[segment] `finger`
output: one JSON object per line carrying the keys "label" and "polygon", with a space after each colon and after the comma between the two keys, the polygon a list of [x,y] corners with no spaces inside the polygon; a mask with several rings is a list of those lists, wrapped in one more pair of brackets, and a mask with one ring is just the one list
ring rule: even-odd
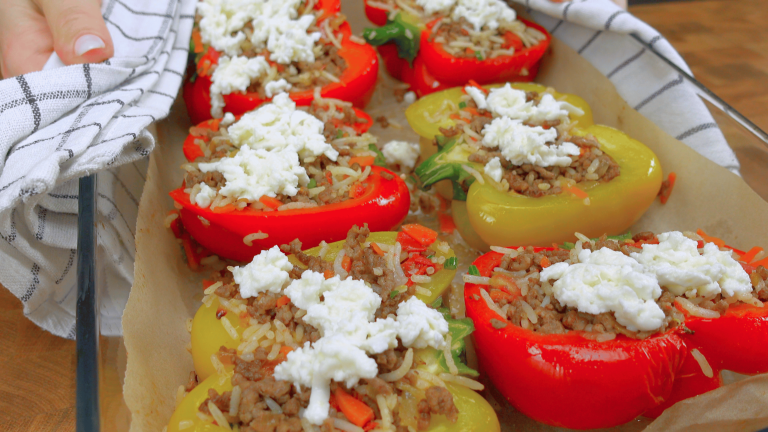
{"label": "finger", "polygon": [[53,38],[47,22],[35,5],[30,0],[0,0],[0,51],[0,74],[6,78],[41,70],[53,51]]}
{"label": "finger", "polygon": [[101,14],[100,2],[96,0],[37,0],[41,7],[53,35],[54,49],[63,62],[67,64],[100,62],[112,57],[114,51],[111,38]]}

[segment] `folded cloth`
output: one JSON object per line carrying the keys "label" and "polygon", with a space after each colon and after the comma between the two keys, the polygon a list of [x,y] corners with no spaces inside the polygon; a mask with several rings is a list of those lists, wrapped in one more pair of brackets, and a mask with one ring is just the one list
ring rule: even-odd
{"label": "folded cloth", "polygon": [[146,129],[151,123],[166,116],[182,82],[195,10],[195,0],[103,0],[102,13],[115,46],[115,56],[102,64],[82,64],[49,69],[0,81],[0,154],[5,155],[0,161],[0,256],[0,282],[22,301],[25,315],[42,328],[62,337],[74,338],[76,294],[76,263],[78,178],[98,171],[97,194],[97,237],[99,260],[106,266],[100,271],[102,335],[119,335],[121,331],[120,317],[133,280],[134,236],[139,197],[143,186],[147,156],[154,146],[154,139]]}
{"label": "folded cloth", "polygon": [[511,0],[526,7],[533,18],[553,35],[574,49],[611,80],[627,103],[656,124],[663,130],[714,162],[738,174],[739,162],[710,113],[691,85],[677,72],[632,38],[629,34],[634,34],[668,59],[690,74],[690,69],[668,41],[654,29],[609,0],[574,0],[558,3],[547,0]]}

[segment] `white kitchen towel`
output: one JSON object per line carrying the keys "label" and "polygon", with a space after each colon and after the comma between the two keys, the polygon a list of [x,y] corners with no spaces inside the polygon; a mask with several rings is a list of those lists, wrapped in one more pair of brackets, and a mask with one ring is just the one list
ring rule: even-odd
{"label": "white kitchen towel", "polygon": [[[102,12],[115,46],[115,56],[104,63],[59,67],[0,81],[0,155],[0,200],[0,282],[22,301],[25,315],[38,325],[59,336],[73,338],[76,300],[75,267],[76,258],[78,178],[98,171],[97,196],[97,227],[98,259],[103,266],[99,276],[104,289],[101,293],[101,328],[104,335],[121,334],[120,317],[133,280],[134,238],[138,205],[146,170],[146,157],[156,144],[146,126],[167,115],[180,87],[186,65],[190,35],[194,19],[195,0],[103,0]],[[56,63],[53,57],[47,67]]]}
{"label": "white kitchen towel", "polygon": [[632,38],[630,34],[635,35],[690,74],[690,69],[668,41],[656,30],[618,6],[610,0],[574,0],[556,3],[548,0],[510,0],[526,7],[533,18],[553,35],[567,44],[590,62],[613,82],[621,96],[633,107],[669,134],[718,164],[738,174],[739,166],[738,160],[705,105],[697,95],[694,88],[677,72]]}

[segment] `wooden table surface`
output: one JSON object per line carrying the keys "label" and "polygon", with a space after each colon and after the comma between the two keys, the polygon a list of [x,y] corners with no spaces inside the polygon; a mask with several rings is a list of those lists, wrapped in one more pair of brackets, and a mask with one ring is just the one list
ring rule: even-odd
{"label": "wooden table surface", "polygon": [[[761,0],[715,0],[707,1],[662,3],[630,7],[631,12],[659,30],[682,54],[699,80],[764,130],[768,130],[768,29],[765,25],[768,20],[768,9]],[[0,287],[0,407],[0,431],[63,431],[74,430],[75,402],[75,343],[54,336],[38,328],[23,316],[21,304],[12,294]],[[757,175],[757,170],[768,165],[768,153],[753,153],[737,150],[743,165],[744,176]],[[127,418],[123,414],[108,418]]]}

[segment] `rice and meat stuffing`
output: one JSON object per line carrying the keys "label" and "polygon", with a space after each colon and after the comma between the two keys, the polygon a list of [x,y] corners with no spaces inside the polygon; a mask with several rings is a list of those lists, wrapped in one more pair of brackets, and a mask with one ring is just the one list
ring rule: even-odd
{"label": "rice and meat stuffing", "polygon": [[[768,270],[761,265],[749,274],[731,257],[732,251],[709,243],[705,245],[697,234],[673,232],[659,235],[645,231],[625,241],[602,237],[595,241],[580,240],[572,250],[560,249],[535,251],[531,246],[504,255],[498,267],[494,269],[489,282],[489,296],[504,320],[495,319],[494,328],[505,328],[509,323],[542,334],[562,334],[577,330],[585,337],[600,340],[609,340],[620,334],[636,339],[644,339],[682,325],[685,318],[676,303],[693,315],[715,318],[724,314],[733,305],[744,303],[759,305],[768,300]],[[578,291],[585,298],[602,289],[623,290],[634,282],[626,279],[617,283],[618,287],[589,282],[589,277],[611,279],[606,270],[592,267],[613,265],[628,266],[634,270],[625,278],[646,279],[659,290],[644,299],[639,287],[633,285],[645,314],[644,319],[598,295],[581,301],[596,303],[604,302],[606,307],[601,313],[590,313],[567,291],[577,284],[591,284],[595,291]],[[686,264],[659,264],[670,251],[688,254]],[[568,268],[575,274],[580,273],[580,279],[571,277],[561,270]],[[682,286],[686,278],[697,282]]]}
{"label": "rice and meat stuffing", "polygon": [[620,167],[610,155],[602,151],[599,143],[594,137],[571,134],[576,123],[569,118],[573,114],[584,114],[580,109],[564,101],[556,100],[551,90],[542,93],[515,89],[508,84],[503,87],[491,89],[486,95],[486,90],[467,85],[459,106],[454,107],[451,116],[455,123],[452,127],[439,129],[444,136],[457,140],[457,145],[465,147],[470,154],[468,161],[484,165],[483,173],[498,189],[533,197],[541,197],[563,193],[564,188],[587,182],[608,182],[620,175]]}
{"label": "rice and meat stuffing", "polygon": [[368,133],[359,134],[352,126],[363,121],[348,102],[317,97],[309,107],[298,107],[284,94],[280,94],[270,103],[244,115],[237,121],[230,117],[216,131],[198,126],[189,130],[203,154],[193,162],[182,165],[185,172],[185,187],[192,203],[216,211],[245,210],[268,211],[319,206],[349,200],[352,188],[365,180],[372,169],[368,166],[362,167],[351,158],[378,155],[367,146],[376,143],[376,138]]}
{"label": "rice and meat stuffing", "polygon": [[[236,349],[221,348],[216,356],[222,363],[234,365],[233,385],[239,389],[220,394],[211,389],[207,400],[200,405],[200,415],[210,416],[209,400],[223,413],[229,423],[239,426],[241,431],[302,431],[302,422],[306,422],[313,390],[276,377],[290,360],[285,360],[285,353],[310,349],[310,342],[315,348],[324,337],[322,331],[308,322],[316,311],[300,308],[284,298],[298,293],[289,287],[277,292],[263,291],[254,296],[246,296],[251,288],[244,288],[244,267],[230,269],[214,273],[214,283],[222,282],[209,296],[217,296],[227,310],[241,311],[251,324],[243,333],[243,343]],[[366,404],[374,413],[374,421],[380,425],[388,423],[397,431],[426,430],[433,415],[443,415],[455,423],[458,413],[451,392],[429,380],[440,380],[435,374],[425,379],[424,372],[401,368],[406,360],[414,366],[412,348],[405,347],[402,339],[397,339],[395,346],[367,355],[378,369],[376,376],[361,379],[351,388],[335,381],[330,381],[330,393],[335,394],[337,386]],[[350,278],[342,281],[363,281],[380,299],[380,305],[375,312],[375,318],[402,319],[402,305],[416,301],[414,284],[404,290],[398,271],[392,267],[416,254],[426,257],[428,252],[405,253],[391,261],[375,252],[367,241],[369,229],[355,226],[350,231],[340,253],[352,260],[346,267]],[[334,274],[335,263],[301,252],[301,242],[296,240],[289,245],[282,245],[282,253],[275,248],[261,254],[293,254],[302,265],[285,265],[290,284],[308,281],[308,273],[321,274],[328,281]],[[321,423],[321,430],[335,430],[334,426],[348,421],[338,406],[332,403],[327,418]],[[232,413],[233,393],[237,393],[237,411]],[[382,245],[391,253],[395,246]],[[391,295],[396,288],[403,289],[395,295]],[[326,339],[331,330],[324,328]],[[269,326],[269,332],[264,332],[262,326]],[[332,294],[325,292],[326,301]],[[261,337],[252,337],[259,332]]]}

